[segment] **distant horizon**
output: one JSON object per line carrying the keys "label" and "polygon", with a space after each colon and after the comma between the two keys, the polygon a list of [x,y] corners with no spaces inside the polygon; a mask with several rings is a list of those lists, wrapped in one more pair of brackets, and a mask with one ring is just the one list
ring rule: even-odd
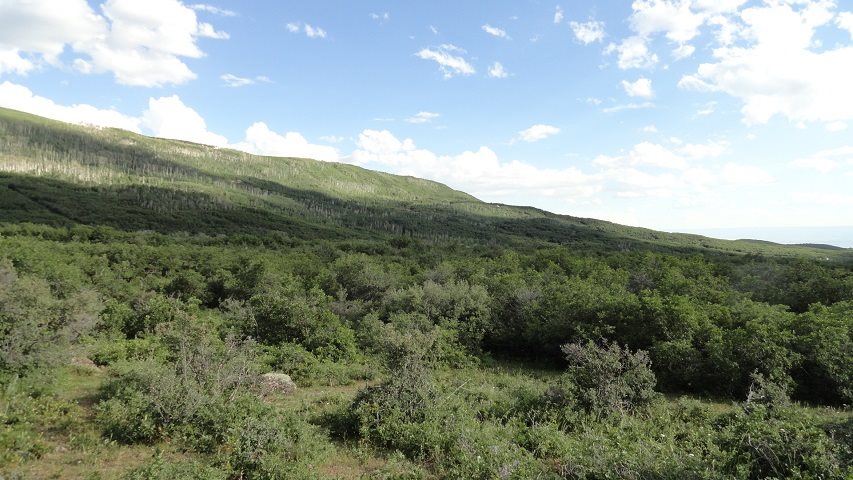
{"label": "distant horizon", "polygon": [[790,245],[805,244],[828,245],[844,248],[853,248],[853,225],[849,226],[810,226],[788,227],[741,227],[715,228],[682,230],[676,229],[670,231],[680,233],[691,233],[726,240],[758,240]]}

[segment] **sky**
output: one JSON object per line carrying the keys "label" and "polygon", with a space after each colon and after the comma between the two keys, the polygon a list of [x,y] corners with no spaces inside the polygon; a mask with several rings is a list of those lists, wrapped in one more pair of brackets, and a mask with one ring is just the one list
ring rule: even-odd
{"label": "sky", "polygon": [[171,0],[0,0],[0,105],[70,122],[122,128],[147,135],[186,140],[269,155],[307,157],[439,181],[486,201],[538,207],[553,212],[669,231],[713,233],[722,238],[752,237],[784,242],[823,241],[853,248],[853,228],[853,215],[853,0],[663,0],[363,1],[209,0],[209,4]]}

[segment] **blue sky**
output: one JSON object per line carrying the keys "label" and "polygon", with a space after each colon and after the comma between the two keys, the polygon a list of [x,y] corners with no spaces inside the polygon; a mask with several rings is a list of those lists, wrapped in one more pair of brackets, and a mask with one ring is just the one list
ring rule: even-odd
{"label": "blue sky", "polygon": [[[550,211],[672,231],[713,231],[720,236],[757,236],[782,241],[803,241],[784,228],[853,226],[853,0],[711,0],[416,2],[366,1],[211,1],[203,4],[170,0],[0,0],[0,105],[69,121],[125,128],[149,135],[184,139],[263,154],[311,157],[437,180],[488,201],[537,206]],[[832,242],[853,246],[853,239],[835,236]]]}

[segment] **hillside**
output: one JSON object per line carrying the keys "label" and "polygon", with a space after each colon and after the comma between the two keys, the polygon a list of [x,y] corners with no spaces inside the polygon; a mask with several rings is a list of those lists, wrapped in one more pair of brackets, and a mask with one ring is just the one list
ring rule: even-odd
{"label": "hillside", "polygon": [[828,250],[817,245],[785,246],[765,242],[716,240],[702,236],[659,232],[601,221],[553,214],[534,208],[484,203],[469,195],[431,181],[376,172],[351,165],[292,158],[265,157],[181,141],[157,139],[119,130],[70,125],[7,109],[0,109],[0,223],[28,222],[56,226],[82,225],[105,226],[127,231],[152,230],[166,233],[178,231],[211,234],[279,232],[297,238],[376,238],[387,234],[408,236],[431,241],[459,240],[521,246],[551,243],[595,250],[646,249],[689,252],[698,251],[850,260],[853,256],[849,250]]}
{"label": "hillside", "polygon": [[853,263],[850,250],[818,245],[785,246],[756,240],[730,241],[661,232],[482,201],[438,183],[305,159],[266,157],[112,130],[70,125],[0,109],[0,478],[153,479],[601,479],[851,478],[853,471]]}

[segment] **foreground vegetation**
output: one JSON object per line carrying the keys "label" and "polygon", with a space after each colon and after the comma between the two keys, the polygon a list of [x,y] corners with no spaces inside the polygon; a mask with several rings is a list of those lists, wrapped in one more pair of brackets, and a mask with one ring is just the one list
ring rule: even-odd
{"label": "foreground vegetation", "polygon": [[[846,250],[730,242],[660,233],[481,202],[437,184],[305,160],[259,158],[206,147],[57,124],[6,111],[0,115],[0,431],[0,476],[10,478],[749,478],[850,478],[853,472],[853,269]],[[257,377],[266,372],[287,372],[299,386],[288,396],[263,387]]]}

